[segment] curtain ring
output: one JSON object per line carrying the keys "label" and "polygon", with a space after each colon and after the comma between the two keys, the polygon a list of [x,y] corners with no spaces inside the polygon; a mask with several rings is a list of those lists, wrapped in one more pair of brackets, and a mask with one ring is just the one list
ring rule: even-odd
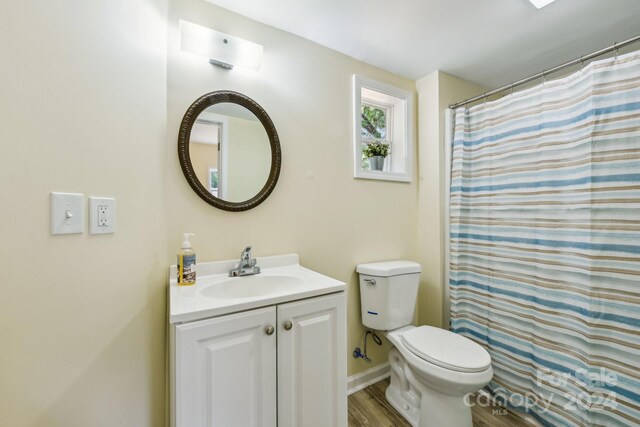
{"label": "curtain ring", "polygon": [[546,82],[546,70],[543,70],[542,72],[543,84],[547,83]]}
{"label": "curtain ring", "polygon": [[584,68],[584,64],[583,57],[585,55],[581,55],[580,58],[580,71],[582,72]]}
{"label": "curtain ring", "polygon": [[613,46],[614,54],[614,60],[617,60],[618,58],[618,53],[617,42],[614,42]]}
{"label": "curtain ring", "polygon": [[513,95],[514,83],[512,83],[510,87],[510,93],[511,97]]}
{"label": "curtain ring", "polygon": [[486,105],[487,99],[486,93],[484,94],[483,95],[483,105]]}

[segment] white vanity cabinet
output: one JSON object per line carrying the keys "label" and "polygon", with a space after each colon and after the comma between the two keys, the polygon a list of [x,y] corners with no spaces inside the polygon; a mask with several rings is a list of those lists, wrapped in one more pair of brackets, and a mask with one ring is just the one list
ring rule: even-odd
{"label": "white vanity cabinet", "polygon": [[175,326],[175,409],[176,427],[242,426],[273,427],[277,426],[276,401],[276,354],[277,342],[274,327],[276,320],[276,307],[269,307]]}
{"label": "white vanity cabinet", "polygon": [[344,291],[336,294],[283,304],[277,307],[277,315],[279,323],[277,356],[278,372],[278,427],[346,427],[347,422],[346,375],[346,312]]}
{"label": "white vanity cabinet", "polygon": [[345,291],[335,293],[298,300],[211,318],[172,325],[172,426],[179,427],[347,427],[346,372],[346,312]]}

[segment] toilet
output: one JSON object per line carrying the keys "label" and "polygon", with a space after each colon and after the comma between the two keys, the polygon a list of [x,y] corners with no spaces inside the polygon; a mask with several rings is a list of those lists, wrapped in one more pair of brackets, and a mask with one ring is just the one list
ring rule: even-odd
{"label": "toilet", "polygon": [[416,304],[421,266],[413,261],[390,261],[357,265],[359,275],[362,317],[362,322],[367,328],[382,331],[393,345],[389,352],[389,360],[391,371],[391,382],[386,391],[386,399],[413,427],[472,427],[471,407],[467,399],[468,394],[477,391],[489,383],[493,374],[490,355],[483,347],[469,339],[444,329],[428,326],[412,326]]}

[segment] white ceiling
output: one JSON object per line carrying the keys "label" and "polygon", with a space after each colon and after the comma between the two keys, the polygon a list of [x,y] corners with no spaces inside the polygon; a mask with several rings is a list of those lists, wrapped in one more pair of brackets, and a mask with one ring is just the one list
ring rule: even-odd
{"label": "white ceiling", "polygon": [[365,62],[412,79],[418,79],[438,69],[491,88],[501,86],[631,37],[640,34],[640,0],[559,0],[539,10],[524,0],[206,0],[212,3],[253,19],[300,36]]}

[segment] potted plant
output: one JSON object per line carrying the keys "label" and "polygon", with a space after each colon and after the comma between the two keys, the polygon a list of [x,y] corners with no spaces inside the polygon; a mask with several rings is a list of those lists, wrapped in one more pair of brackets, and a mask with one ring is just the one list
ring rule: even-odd
{"label": "potted plant", "polygon": [[365,144],[362,151],[364,157],[368,159],[371,170],[382,171],[384,166],[385,159],[390,153],[390,148],[389,144],[378,141],[374,141]]}

